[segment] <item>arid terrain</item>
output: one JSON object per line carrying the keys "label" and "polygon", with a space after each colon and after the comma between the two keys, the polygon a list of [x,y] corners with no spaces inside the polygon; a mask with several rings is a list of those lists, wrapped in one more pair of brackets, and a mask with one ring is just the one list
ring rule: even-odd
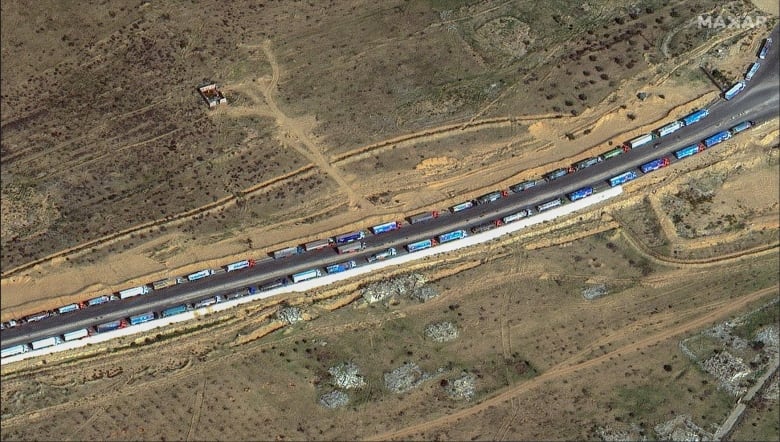
{"label": "arid terrain", "polygon": [[[774,20],[756,29],[700,29],[694,23],[699,14],[759,14],[778,17],[773,2],[567,1],[213,2],[185,3],[105,1],[65,6],[57,2],[3,2],[0,126],[2,321],[158,279],[265,253],[277,247],[452,204],[599,153],[717,98],[714,82],[736,81]],[[284,296],[143,335],[3,366],[0,411],[2,440],[487,439],[491,440],[671,437],[675,425],[713,435],[740,399],[707,369],[731,347],[707,334],[714,326],[736,320],[733,334],[748,344],[728,353],[751,369],[738,378],[752,386],[777,355],[780,223],[779,126],[775,119],[716,148],[627,185],[624,195],[591,211],[535,227],[502,240],[305,294]],[[778,439],[777,374],[753,400],[731,434],[734,439]],[[229,102],[209,111],[195,87],[215,80]],[[346,363],[358,371],[345,387],[332,369]],[[406,288],[375,303],[365,299],[396,286]],[[440,342],[429,331],[433,326],[455,332]],[[683,342],[703,342],[692,357]],[[412,289],[397,281],[416,280]]]}

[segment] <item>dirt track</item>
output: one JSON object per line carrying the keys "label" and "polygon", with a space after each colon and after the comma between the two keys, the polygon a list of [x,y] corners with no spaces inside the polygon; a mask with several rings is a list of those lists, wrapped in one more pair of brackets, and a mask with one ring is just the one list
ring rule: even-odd
{"label": "dirt track", "polygon": [[[670,316],[660,321],[658,331],[636,341],[622,346],[597,357],[581,362],[577,362],[583,352],[577,354],[533,379],[510,388],[471,407],[429,421],[416,424],[397,430],[375,435],[367,440],[414,439],[421,439],[425,432],[456,422],[463,418],[473,415],[510,400],[519,394],[538,387],[549,381],[557,380],[578,371],[598,365],[610,359],[639,351],[676,336],[704,327],[737,311],[769,294],[779,292],[778,287],[769,287],[754,292],[729,302],[721,301],[696,308],[691,313],[694,317],[677,325],[681,319],[678,315]],[[612,335],[615,341],[635,333],[635,323],[625,329]]]}

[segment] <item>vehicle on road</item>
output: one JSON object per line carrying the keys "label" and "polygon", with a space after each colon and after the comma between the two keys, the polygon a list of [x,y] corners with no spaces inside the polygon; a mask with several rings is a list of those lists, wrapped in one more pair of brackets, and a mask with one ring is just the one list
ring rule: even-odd
{"label": "vehicle on road", "polygon": [[395,248],[391,247],[383,251],[370,256],[366,258],[368,263],[372,263],[378,261],[384,260],[397,255],[397,252]]}
{"label": "vehicle on road", "polygon": [[731,136],[731,132],[727,130],[716,133],[711,136],[704,139],[703,143],[706,148],[710,148],[724,141],[728,140]]}
{"label": "vehicle on road", "polygon": [[636,171],[630,170],[611,178],[608,181],[611,187],[615,187],[615,186],[623,184],[637,178]]}
{"label": "vehicle on road", "polygon": [[293,247],[288,247],[278,250],[272,252],[271,254],[274,259],[280,259],[304,253],[305,249],[299,246],[291,246]]}
{"label": "vehicle on road", "polygon": [[675,157],[679,160],[695,154],[704,150],[705,150],[705,146],[701,143],[699,143],[692,145],[688,146],[673,153]]}
{"label": "vehicle on road", "polygon": [[440,244],[451,241],[463,238],[468,236],[466,231],[461,229],[451,232],[439,235],[438,237],[438,241]]}
{"label": "vehicle on road", "polygon": [[753,62],[750,66],[745,74],[745,81],[750,81],[757,72],[761,65],[760,62]]}
{"label": "vehicle on road", "polygon": [[570,168],[569,173],[571,173],[585,169],[602,161],[602,156],[596,156],[579,161],[574,163]]}
{"label": "vehicle on road", "polygon": [[62,343],[62,340],[58,337],[49,337],[34,341],[30,344],[32,349],[33,350],[37,350],[43,348],[54,346]]}
{"label": "vehicle on road", "polygon": [[644,134],[628,141],[625,144],[631,149],[635,149],[639,147],[643,146],[651,142],[651,141],[657,137],[651,133],[647,133],[649,134]]}
{"label": "vehicle on road", "polygon": [[423,212],[409,217],[410,224],[415,224],[428,221],[435,219],[439,217],[439,211],[431,211],[429,212]]}
{"label": "vehicle on road", "polygon": [[686,126],[693,124],[701,120],[709,115],[709,109],[699,109],[681,118],[681,122]]}
{"label": "vehicle on road", "polygon": [[4,358],[20,354],[29,351],[29,346],[26,344],[18,344],[20,345],[15,345],[11,347],[5,348],[0,351],[0,358]]}
{"label": "vehicle on road", "polygon": [[663,137],[668,135],[684,127],[684,123],[678,120],[670,123],[659,128],[654,131],[655,135],[658,137]]}
{"label": "vehicle on road", "polygon": [[493,229],[498,226],[496,226],[495,222],[491,222],[487,223],[484,223],[471,228],[472,233],[476,234],[485,232]]}
{"label": "vehicle on road", "polygon": [[541,204],[537,205],[537,212],[542,212],[562,205],[563,203],[563,199],[559,198],[554,199]]}
{"label": "vehicle on road", "polygon": [[481,196],[476,199],[476,202],[478,205],[491,203],[496,201],[507,195],[504,191],[494,191],[487,194]]}
{"label": "vehicle on road", "polygon": [[97,325],[95,328],[98,333],[101,333],[115,330],[126,327],[127,323],[123,320],[115,320],[109,322]]}
{"label": "vehicle on road", "polygon": [[171,278],[167,278],[152,282],[152,287],[154,290],[158,290],[175,285],[176,285],[176,283],[175,279]]}
{"label": "vehicle on road", "polygon": [[751,121],[744,121],[742,122],[737,124],[730,129],[730,134],[735,135],[752,127],[753,127],[754,123]]}
{"label": "vehicle on road", "polygon": [[359,241],[365,238],[365,232],[361,230],[360,231],[356,231],[335,236],[335,243],[340,245],[341,244],[345,244],[356,241]]}
{"label": "vehicle on road", "polygon": [[468,201],[455,205],[450,208],[451,213],[455,213],[474,207],[474,202],[472,201]]}
{"label": "vehicle on road", "polygon": [[326,272],[329,274],[339,273],[353,268],[357,266],[356,262],[353,260],[349,260],[351,261],[346,261],[341,263],[330,265],[326,267]]}
{"label": "vehicle on road", "polygon": [[77,303],[73,303],[59,308],[57,310],[59,314],[62,314],[78,310],[80,309],[80,305]]}
{"label": "vehicle on road", "polygon": [[150,293],[151,289],[146,286],[139,286],[120,291],[118,293],[120,299],[125,299],[136,296],[143,295]]}
{"label": "vehicle on road", "polygon": [[602,155],[603,159],[608,159],[613,158],[621,154],[622,154],[627,150],[622,147],[618,147],[610,150],[606,152]]}
{"label": "vehicle on road", "polygon": [[260,291],[266,291],[285,286],[291,282],[285,276],[284,278],[280,278],[270,282],[264,284],[259,286],[258,289]]}
{"label": "vehicle on road", "polygon": [[210,269],[205,269],[191,274],[186,277],[190,281],[194,281],[210,276],[214,274],[214,270]]}
{"label": "vehicle on road", "polygon": [[640,166],[640,170],[645,174],[659,169],[665,167],[669,165],[671,161],[668,157],[662,157],[664,158],[659,158],[651,161]]}
{"label": "vehicle on road", "polygon": [[148,312],[140,314],[129,317],[129,321],[130,325],[136,325],[154,320],[155,316],[154,312]]}
{"label": "vehicle on road", "polygon": [[88,306],[92,306],[102,304],[111,300],[109,296],[107,295],[103,295],[90,299],[85,302],[87,307]]}
{"label": "vehicle on road", "polygon": [[182,313],[187,312],[188,308],[186,304],[182,304],[177,306],[171,307],[162,311],[160,315],[161,318],[163,318],[176,315]]}
{"label": "vehicle on road", "polygon": [[320,269],[313,269],[301,272],[291,275],[293,283],[298,283],[304,281],[316,278],[322,276],[322,273]]}
{"label": "vehicle on road", "polygon": [[758,53],[758,57],[761,59],[765,59],[771,46],[773,41],[771,37],[769,37],[764,40],[760,49]]}
{"label": "vehicle on road", "polygon": [[408,244],[405,246],[409,253],[411,253],[429,248],[435,245],[435,242],[431,239],[423,240]]}
{"label": "vehicle on road", "polygon": [[336,249],[339,254],[354,253],[362,250],[366,248],[366,243],[361,241],[359,242],[353,242],[341,245],[339,245]]}
{"label": "vehicle on road", "polygon": [[543,175],[543,177],[547,182],[555,180],[564,176],[568,174],[568,169],[566,168],[560,168]]}
{"label": "vehicle on road", "polygon": [[582,188],[568,194],[567,196],[569,200],[573,202],[587,197],[593,194],[593,187],[587,186]]}
{"label": "vehicle on road", "polygon": [[88,328],[81,329],[66,333],[63,334],[63,341],[67,342],[84,338],[90,335]]}
{"label": "vehicle on road", "polygon": [[510,186],[510,190],[514,193],[518,193],[529,189],[534,187],[538,184],[536,180],[528,180],[523,182]]}
{"label": "vehicle on road", "polygon": [[745,87],[745,83],[742,81],[736,83],[723,93],[723,98],[726,100],[730,100],[743,91]]}
{"label": "vehicle on road", "polygon": [[255,260],[251,259],[246,259],[248,260],[244,260],[229,264],[225,268],[227,272],[229,272],[247,268],[255,267]]}
{"label": "vehicle on road", "polygon": [[399,229],[401,226],[401,221],[393,221],[374,226],[370,228],[373,234],[375,235],[395,230]]}
{"label": "vehicle on road", "polygon": [[496,223],[497,225],[506,224],[516,221],[529,216],[533,214],[533,211],[530,209],[525,209],[507,216],[501,218],[500,223]]}

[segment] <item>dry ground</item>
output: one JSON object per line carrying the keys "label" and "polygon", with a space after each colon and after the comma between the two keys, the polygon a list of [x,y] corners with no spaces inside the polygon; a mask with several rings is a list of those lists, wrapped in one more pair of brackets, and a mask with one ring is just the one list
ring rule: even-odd
{"label": "dry ground", "polygon": [[[705,57],[715,44],[732,39],[753,48],[764,30],[699,33],[683,48],[664,49],[679,28],[689,28],[693,15],[722,9],[713,2],[665,3],[650,0],[628,7],[626,2],[548,2],[543,6],[521,1],[463,4],[439,1],[408,3],[341,2],[296,5],[295,9],[274,3],[199,4],[198,9],[174,4],[105,2],[98,10],[86,6],[29,17],[30,9],[21,2],[3,6],[3,20],[17,25],[3,27],[2,105],[2,218],[3,318],[226,262],[248,254],[260,255],[284,242],[323,236],[349,225],[362,226],[407,215],[425,205],[444,204],[572,162],[587,146],[600,151],[629,137],[624,122],[633,122],[637,130],[706,102],[714,94],[690,54]],[[210,113],[193,89],[203,79],[217,80],[225,89],[231,104]],[[748,4],[728,4],[732,13],[750,12]],[[639,88],[651,95],[642,103],[634,97]]]}

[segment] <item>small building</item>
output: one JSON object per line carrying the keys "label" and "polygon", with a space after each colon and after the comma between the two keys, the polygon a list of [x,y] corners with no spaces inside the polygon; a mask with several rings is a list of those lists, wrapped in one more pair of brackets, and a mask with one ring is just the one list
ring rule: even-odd
{"label": "small building", "polygon": [[220,104],[226,104],[227,100],[223,94],[217,87],[216,83],[212,83],[197,87],[200,93],[211,109]]}

